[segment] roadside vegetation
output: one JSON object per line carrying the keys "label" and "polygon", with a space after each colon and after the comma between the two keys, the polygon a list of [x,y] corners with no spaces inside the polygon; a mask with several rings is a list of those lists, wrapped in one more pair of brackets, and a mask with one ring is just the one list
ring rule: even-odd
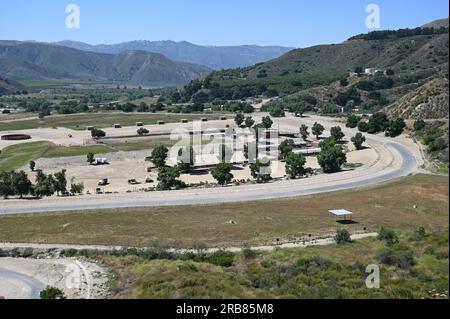
{"label": "roadside vegetation", "polygon": [[[113,270],[114,281],[112,298],[293,298],[332,299],[350,298],[361,299],[365,298],[388,299],[448,299],[448,230],[439,232],[428,233],[422,229],[409,232],[394,232],[398,239],[394,244],[382,239],[371,238],[338,245],[333,245],[300,249],[282,249],[271,252],[257,252],[245,247],[241,253],[232,253],[220,251],[213,254],[206,254],[199,250],[197,254],[177,254],[165,252],[161,250],[147,250],[140,252],[133,250],[118,252],[112,255],[95,257]],[[368,289],[365,282],[368,275],[366,268],[370,263],[380,266],[380,289]]]}
{"label": "roadside vegetation", "polygon": [[435,170],[438,172],[448,173],[449,153],[448,125],[442,121],[430,121],[426,122],[422,120],[416,120],[413,126],[414,132],[414,136],[422,142],[426,147],[425,151],[430,159],[435,162]]}

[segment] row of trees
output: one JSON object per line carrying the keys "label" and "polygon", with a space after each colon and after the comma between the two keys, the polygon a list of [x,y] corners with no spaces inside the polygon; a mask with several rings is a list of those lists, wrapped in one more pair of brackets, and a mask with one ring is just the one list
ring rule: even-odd
{"label": "row of trees", "polygon": [[381,112],[377,112],[372,115],[367,121],[363,121],[361,116],[356,115],[352,114],[348,116],[346,126],[350,128],[355,128],[357,127],[360,132],[366,132],[370,134],[376,134],[381,132],[385,132],[386,136],[395,137],[401,135],[406,125],[405,121],[401,118],[393,119],[389,119],[385,113]]}
{"label": "row of trees", "polygon": [[255,124],[255,120],[250,116],[245,117],[244,114],[239,112],[240,113],[237,113],[234,120],[236,124],[238,127],[242,127],[243,123],[247,128],[252,128],[257,129],[261,128],[268,129],[272,127],[273,123],[273,122],[270,116],[263,117],[261,123]]}
{"label": "row of trees", "polygon": [[[0,173],[0,196],[6,199],[11,196],[18,196],[21,198],[26,195],[30,195],[40,197],[47,196],[51,196],[56,193],[58,195],[67,193],[67,188],[68,184],[66,174],[66,170],[62,170],[54,174],[47,175],[41,170],[36,170],[36,177],[34,185],[30,180],[28,176],[24,171],[16,172],[4,172]],[[72,179],[70,188],[70,192],[76,194],[80,194],[84,191],[84,186],[82,183],[76,184]]]}

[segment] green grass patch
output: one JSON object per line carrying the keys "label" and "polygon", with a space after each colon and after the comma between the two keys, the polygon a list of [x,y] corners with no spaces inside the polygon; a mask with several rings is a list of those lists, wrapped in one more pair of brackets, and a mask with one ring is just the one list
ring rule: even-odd
{"label": "green grass patch", "polygon": [[83,147],[81,146],[73,146],[69,147],[57,146],[50,142],[41,141],[43,142],[34,142],[14,145],[7,147],[0,152],[0,172],[5,171],[10,171],[15,170],[27,164],[32,160],[36,160],[40,158],[48,158],[65,157],[86,155],[90,152],[97,154],[102,154],[111,152],[115,152],[115,150],[109,147],[101,145]]}
{"label": "green grass patch", "polygon": [[31,161],[42,157],[45,152],[54,146],[54,144],[49,142],[33,142],[31,143],[27,143],[14,145],[7,147],[1,151],[0,156],[0,172],[7,171],[11,171],[21,167],[25,165]]}
{"label": "green grass patch", "polygon": [[17,82],[19,82],[24,85],[31,88],[36,89],[40,89],[59,88],[67,86],[79,84],[80,85],[108,84],[111,82],[97,81],[87,81],[65,80],[21,80]]}

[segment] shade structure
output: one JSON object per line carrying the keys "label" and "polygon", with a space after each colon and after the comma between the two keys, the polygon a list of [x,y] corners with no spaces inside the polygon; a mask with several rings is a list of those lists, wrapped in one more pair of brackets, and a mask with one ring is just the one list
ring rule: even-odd
{"label": "shade structure", "polygon": [[338,209],[336,210],[329,210],[330,213],[336,216],[346,216],[353,215],[353,213],[347,210],[343,209]]}

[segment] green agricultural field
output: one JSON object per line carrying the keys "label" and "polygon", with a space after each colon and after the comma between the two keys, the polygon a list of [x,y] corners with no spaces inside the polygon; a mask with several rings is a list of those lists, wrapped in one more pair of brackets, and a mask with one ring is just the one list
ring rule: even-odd
{"label": "green agricultural field", "polygon": [[[221,252],[206,256],[172,255],[150,250],[139,256],[134,256],[130,250],[125,257],[102,256],[96,257],[111,269],[114,276],[112,298],[168,298],[172,299],[185,298],[189,299],[214,298],[245,298],[348,299],[418,299],[427,298],[448,299],[449,278],[448,273],[448,230],[444,231],[428,233],[420,237],[417,232],[398,232],[400,243],[388,244],[375,238],[365,239],[342,245],[334,245],[293,249],[282,249],[271,252],[256,252],[248,249],[241,253],[233,254]],[[366,267],[371,264],[380,266],[380,289],[369,289],[365,283],[367,276]]]}
{"label": "green agricultural field", "polygon": [[104,128],[111,127],[114,123],[119,123],[123,126],[130,126],[135,125],[136,122],[142,122],[146,125],[152,125],[161,120],[170,123],[179,122],[183,119],[194,120],[199,120],[204,117],[210,120],[215,120],[219,119],[219,115],[191,114],[174,114],[142,113],[129,113],[109,112],[107,113],[89,113],[51,116],[47,117],[42,120],[37,119],[29,120],[22,120],[4,123],[0,123],[0,131],[17,130],[40,128],[63,127],[78,130],[84,130],[88,126],[94,126],[98,128]]}
{"label": "green agricultural field", "polygon": [[14,170],[26,165],[32,160],[36,160],[42,157],[48,158],[85,155],[90,152],[97,154],[107,153],[116,151],[108,147],[100,145],[84,147],[72,146],[74,147],[67,147],[57,146],[50,142],[36,142],[13,145],[2,150],[0,154],[0,172]]}
{"label": "green agricultural field", "polygon": [[[156,244],[177,247],[194,247],[198,241],[211,246],[240,246],[246,243],[256,244],[273,243],[277,237],[283,240],[291,240],[310,233],[333,232],[339,227],[373,230],[377,231],[381,226],[405,230],[413,230],[419,227],[424,227],[428,230],[438,230],[448,224],[449,184],[448,177],[431,175],[419,175],[407,177],[390,183],[369,188],[316,195],[273,200],[238,203],[224,203],[216,205],[207,205],[116,209],[0,217],[0,241],[13,242],[117,245],[132,246],[152,246]],[[334,208],[345,208],[354,212],[357,225],[340,225],[329,217],[328,210]],[[229,220],[236,220],[236,225],[229,225]],[[412,208],[414,204],[418,205],[417,209]]]}
{"label": "green agricultural field", "polygon": [[106,84],[110,84],[110,82],[96,81],[88,81],[66,80],[21,80],[20,83],[28,87],[35,89],[42,89],[59,88],[77,84],[82,85]]}

